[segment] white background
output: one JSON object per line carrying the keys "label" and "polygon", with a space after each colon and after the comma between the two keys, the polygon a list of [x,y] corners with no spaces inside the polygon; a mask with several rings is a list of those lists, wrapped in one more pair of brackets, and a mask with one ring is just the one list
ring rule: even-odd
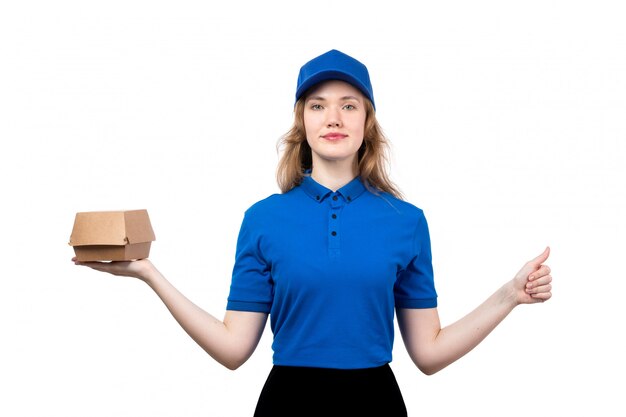
{"label": "white background", "polygon": [[0,7],[0,177],[2,186],[0,254],[2,261],[0,296],[0,416],[250,416],[271,363],[269,327],[253,357],[234,373],[215,363],[185,334],[146,285],[137,280],[115,277],[73,265],[68,240],[77,211],[148,208],[157,237],[149,257],[173,284],[195,302],[221,319],[225,308],[237,234],[245,208],[275,191],[276,142],[290,126],[297,71],[305,61],[332,48],[354,55],[370,68],[380,122],[392,142],[391,175],[411,202],[425,210],[431,230],[440,313],[444,326],[468,313],[546,246],[551,246],[555,296],[546,304],[519,307],[474,351],[434,376],[426,377],[409,361],[398,333],[392,365],[405,396],[410,415],[550,416],[575,414],[624,416],[624,296],[626,112],[626,27],[619,1],[481,1],[401,2],[340,1],[295,2],[101,1],[4,1]]}

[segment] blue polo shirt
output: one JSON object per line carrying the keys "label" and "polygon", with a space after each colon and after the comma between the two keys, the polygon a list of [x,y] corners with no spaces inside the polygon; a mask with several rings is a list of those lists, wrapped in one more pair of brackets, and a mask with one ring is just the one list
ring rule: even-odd
{"label": "blue polo shirt", "polygon": [[437,306],[437,296],[434,285],[429,230],[422,210],[387,193],[376,194],[368,190],[358,177],[334,193],[306,175],[301,185],[286,193],[273,195],[252,205],[245,213],[237,242],[236,255],[227,309],[269,313],[273,339],[273,364],[282,365],[350,369],[380,366],[391,361],[394,336],[394,308],[432,308]]}

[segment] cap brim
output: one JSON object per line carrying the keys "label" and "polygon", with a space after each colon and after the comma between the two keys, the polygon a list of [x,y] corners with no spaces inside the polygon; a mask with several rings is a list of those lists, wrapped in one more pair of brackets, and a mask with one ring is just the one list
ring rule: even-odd
{"label": "cap brim", "polygon": [[296,100],[300,99],[307,91],[316,85],[325,81],[336,80],[344,81],[354,86],[371,102],[373,102],[366,87],[360,81],[350,74],[340,70],[325,70],[316,73],[310,76],[303,82],[299,86],[296,92]]}

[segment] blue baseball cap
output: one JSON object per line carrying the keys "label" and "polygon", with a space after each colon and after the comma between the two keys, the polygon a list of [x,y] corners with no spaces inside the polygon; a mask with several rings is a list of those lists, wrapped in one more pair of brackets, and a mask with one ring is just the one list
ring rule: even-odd
{"label": "blue baseball cap", "polygon": [[375,105],[373,95],[373,91],[367,67],[359,61],[342,52],[333,49],[311,60],[302,66],[299,73],[295,98],[297,100],[309,89],[315,85],[328,80],[341,80],[349,83],[361,91],[371,102],[375,110]]}

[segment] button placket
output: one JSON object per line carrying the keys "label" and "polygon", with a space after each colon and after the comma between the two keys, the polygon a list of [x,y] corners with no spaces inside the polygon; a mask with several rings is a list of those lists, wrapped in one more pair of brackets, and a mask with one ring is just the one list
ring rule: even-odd
{"label": "button placket", "polygon": [[329,200],[330,210],[328,224],[328,231],[329,253],[332,256],[339,256],[341,235],[339,216],[341,210],[345,204],[343,199],[336,194],[333,194]]}

